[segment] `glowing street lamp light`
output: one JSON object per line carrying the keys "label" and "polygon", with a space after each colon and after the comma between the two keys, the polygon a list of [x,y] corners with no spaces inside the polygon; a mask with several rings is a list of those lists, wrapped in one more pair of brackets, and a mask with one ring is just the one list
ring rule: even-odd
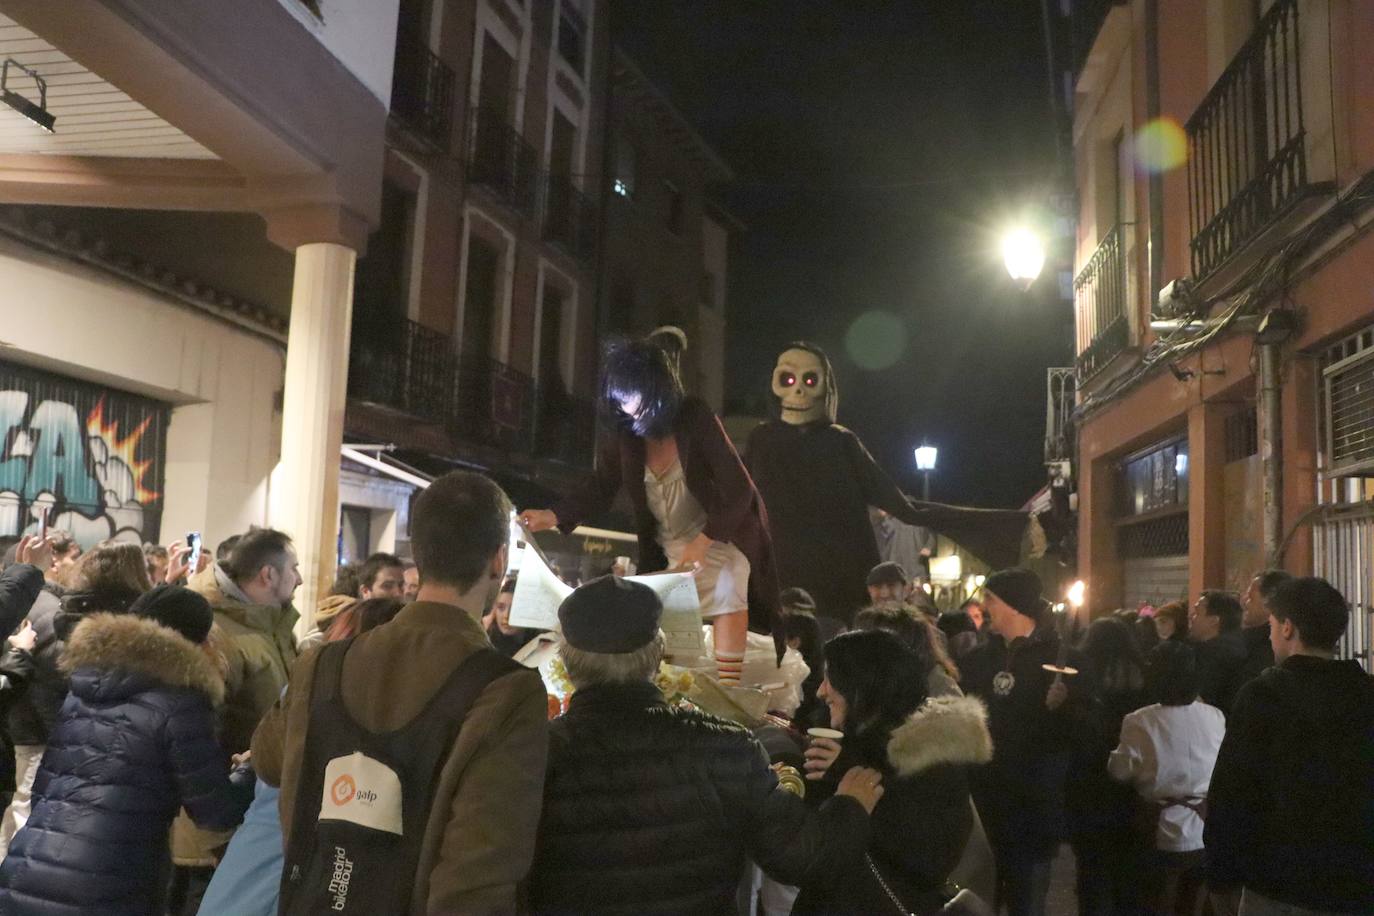
{"label": "glowing street lamp light", "polygon": [[938,450],[933,446],[924,444],[915,449],[915,458],[917,467],[923,474],[923,499],[928,502],[930,498],[930,477],[936,466]]}
{"label": "glowing street lamp light", "polygon": [[1005,265],[1012,279],[1016,281],[1024,288],[1028,288],[1042,272],[1046,259],[1046,251],[1044,241],[1032,231],[1023,227],[1010,231],[1002,240],[1002,254]]}

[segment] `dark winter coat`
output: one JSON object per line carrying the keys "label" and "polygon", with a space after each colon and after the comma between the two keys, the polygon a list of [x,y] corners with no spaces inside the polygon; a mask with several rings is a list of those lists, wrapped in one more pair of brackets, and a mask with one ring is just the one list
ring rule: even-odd
{"label": "dark winter coat", "polygon": [[870,506],[880,508],[905,524],[929,528],[951,537],[996,568],[1014,564],[1027,518],[1024,513],[960,508],[912,501],[901,492],[851,430],[826,421],[797,426],[777,419],[757,426],[745,447],[748,467],[767,507],[771,536],[776,552],[778,581],[783,588],[802,587],[816,600],[818,613],[850,624],[855,613],[869,603],[865,585],[867,575],[879,561],[877,542],[868,512]]}
{"label": "dark winter coat", "polygon": [[[932,698],[889,737],[882,760],[864,760],[847,746],[811,795],[824,797],[852,765],[874,766],[884,774],[884,793],[871,816],[868,854],[883,879],[907,907],[918,913],[933,911],[945,901],[944,887],[960,860],[973,827],[968,775],[971,768],[989,762],[993,750],[983,705],[978,699],[959,697]],[[862,856],[822,868],[816,879],[803,885],[792,913],[869,914],[895,913],[894,907]]]}
{"label": "dark winter coat", "polygon": [[1199,696],[1205,702],[1219,709],[1229,717],[1236,696],[1243,683],[1243,674],[1249,654],[1244,636],[1239,629],[1222,633],[1213,639],[1195,644],[1199,679]]}
{"label": "dark winter coat", "polygon": [[[1110,843],[1121,845],[1133,843],[1132,824],[1136,809],[1136,794],[1131,786],[1112,779],[1107,768],[1110,753],[1118,746],[1124,717],[1146,705],[1145,689],[1106,690],[1088,680],[1081,702],[1072,707],[1071,740],[1071,758],[1066,785],[1066,800],[1069,837],[1076,845]],[[1076,677],[1092,678],[1086,670]]]}
{"label": "dark winter coat", "polygon": [[[0,646],[4,646],[9,635],[14,632],[29,613],[43,586],[44,580],[42,572],[36,566],[15,563],[0,573]],[[5,676],[4,688],[0,693],[0,710],[6,710],[13,705],[32,669],[28,653],[19,654],[16,650],[10,650],[4,655],[9,664],[8,669],[0,667],[0,674]],[[12,793],[15,789],[15,772],[14,741],[7,727],[0,727],[0,793]]]}
{"label": "dark winter coat", "polygon": [[[749,624],[756,632],[773,632],[780,659],[786,641],[778,625],[779,593],[768,520],[763,501],[721,424],[708,405],[697,397],[684,398],[674,425],[674,436],[688,490],[708,514],[704,534],[713,540],[733,544],[750,562],[748,590]],[[623,428],[602,444],[595,476],[586,489],[561,501],[553,510],[564,533],[571,533],[581,522],[608,511],[622,488],[633,504],[639,551],[639,572],[656,573],[668,568],[667,555],[658,541],[658,525],[648,505],[645,485],[646,441]]]}
{"label": "dark winter coat", "polygon": [[1243,628],[1242,635],[1247,654],[1246,660],[1241,670],[1240,681],[1241,686],[1257,677],[1275,663],[1270,637],[1270,629],[1267,622],[1260,625]]}
{"label": "dark winter coat", "polygon": [[79,624],[68,643],[63,666],[72,671],[71,692],[63,706],[34,783],[32,816],[15,837],[0,870],[0,912],[44,916],[141,916],[157,912],[169,867],[168,832],[178,808],[184,805],[201,824],[222,829],[236,825],[252,796],[230,787],[228,762],[215,741],[213,704],[223,699],[225,684],[202,649],[153,621],[128,615],[95,614]]}
{"label": "dark winter coat", "polygon": [[868,838],[868,815],[850,798],[836,798],[816,814],[799,798],[780,789],[762,746],[743,728],[700,712],[669,707],[653,683],[597,685],[576,691],[566,714],[552,722],[543,811],[534,864],[529,875],[531,899],[535,913],[705,914],[734,912],[734,900],[746,855],[778,880],[796,885],[833,861],[859,856]]}
{"label": "dark winter coat", "polygon": [[43,746],[47,744],[49,735],[61,709],[69,688],[67,674],[61,670],[60,663],[64,645],[55,632],[54,625],[61,608],[61,592],[53,586],[45,585],[33,603],[28,618],[35,629],[36,641],[33,653],[34,674],[17,693],[6,713],[6,718],[12,740],[19,745]]}
{"label": "dark winter coat", "polygon": [[[1012,849],[1049,860],[1066,834],[1065,786],[1071,755],[1072,724],[1082,703],[1082,686],[1073,676],[1066,679],[1071,697],[1055,711],[1048,710],[1045,697],[1056,676],[1042,667],[1057,660],[1060,639],[1051,627],[1043,624],[1029,636],[1012,640],[1010,644],[995,638],[969,656],[963,664],[966,691],[987,703],[994,750],[993,762],[974,773],[973,794],[993,848]],[[996,686],[1000,672],[1010,672],[1015,680],[1009,693],[999,693]],[[1083,665],[1076,653],[1069,653],[1068,664],[1081,670]]]}
{"label": "dark winter coat", "polygon": [[1374,680],[1355,662],[1294,656],[1240,689],[1210,781],[1205,839],[1211,877],[1217,884],[1244,885],[1276,901],[1314,910],[1366,914],[1374,912]]}

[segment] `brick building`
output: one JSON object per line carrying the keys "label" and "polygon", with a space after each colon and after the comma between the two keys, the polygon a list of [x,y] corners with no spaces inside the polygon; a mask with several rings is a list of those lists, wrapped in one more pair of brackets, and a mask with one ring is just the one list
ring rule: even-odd
{"label": "brick building", "polygon": [[607,330],[622,333],[644,333],[666,323],[680,327],[688,334],[689,346],[682,369],[687,389],[705,398],[718,413],[724,402],[724,344],[729,235],[743,227],[712,198],[712,187],[733,179],[733,173],[661,91],[657,89],[625,54],[616,52],[610,89],[611,178],[608,205],[603,295]]}
{"label": "brick building", "polygon": [[1356,610],[1345,652],[1368,659],[1374,574],[1374,276],[1374,236],[1368,232],[1374,193],[1374,114],[1364,102],[1374,90],[1374,70],[1364,49],[1374,37],[1374,6],[1359,0],[1095,0],[1073,4],[1076,69],[1073,134],[1074,168],[1080,206],[1075,294],[1077,316],[1079,561],[1097,610],[1196,596],[1202,588],[1242,588],[1255,571],[1271,564],[1332,579]]}

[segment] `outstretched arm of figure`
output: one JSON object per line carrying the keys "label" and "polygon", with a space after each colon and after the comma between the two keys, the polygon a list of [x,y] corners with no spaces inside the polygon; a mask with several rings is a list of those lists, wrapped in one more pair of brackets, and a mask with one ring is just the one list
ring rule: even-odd
{"label": "outstretched arm of figure", "polygon": [[871,454],[855,434],[847,430],[842,430],[846,438],[846,449],[853,474],[863,490],[867,505],[881,509],[906,524],[927,527],[930,523],[930,512],[923,509],[923,505],[908,498],[877,463]]}
{"label": "outstretched arm of figure", "polygon": [[597,466],[593,477],[581,491],[564,498],[552,510],[557,520],[557,527],[566,534],[570,533],[584,520],[609,511],[622,484],[622,475],[618,433],[603,438],[598,453]]}

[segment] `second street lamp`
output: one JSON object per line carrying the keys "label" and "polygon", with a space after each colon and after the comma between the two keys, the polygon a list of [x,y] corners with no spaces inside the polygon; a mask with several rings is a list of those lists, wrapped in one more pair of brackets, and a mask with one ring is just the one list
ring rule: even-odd
{"label": "second street lamp", "polygon": [[914,450],[917,468],[923,473],[923,501],[930,502],[930,477],[936,466],[937,456],[937,447],[924,444]]}

